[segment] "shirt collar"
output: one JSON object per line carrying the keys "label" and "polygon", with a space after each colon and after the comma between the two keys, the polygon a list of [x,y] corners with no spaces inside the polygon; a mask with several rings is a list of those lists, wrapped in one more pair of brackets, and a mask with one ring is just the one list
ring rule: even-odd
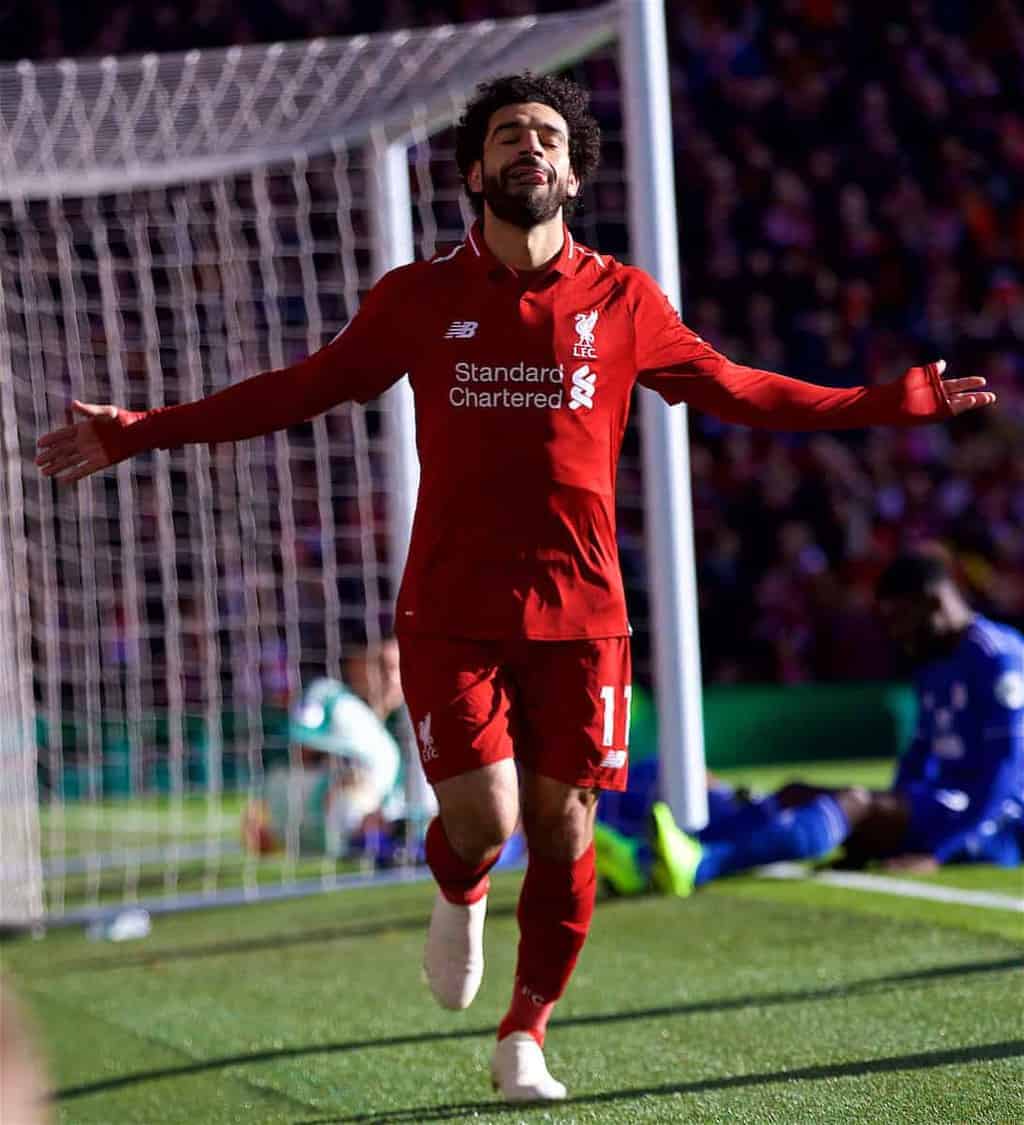
{"label": "shirt collar", "polygon": [[[467,234],[465,245],[467,264],[493,280],[520,276],[520,272],[498,260],[485,242],[481,220],[477,220]],[[537,278],[554,272],[564,277],[574,276],[581,258],[581,255],[567,226],[563,225],[564,238],[562,246],[558,254]]]}

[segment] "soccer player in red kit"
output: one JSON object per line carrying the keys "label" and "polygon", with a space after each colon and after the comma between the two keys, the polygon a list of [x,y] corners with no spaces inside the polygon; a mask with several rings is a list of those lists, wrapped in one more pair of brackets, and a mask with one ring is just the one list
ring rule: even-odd
{"label": "soccer player in red kit", "polygon": [[41,438],[38,461],[44,473],[72,482],[145,449],[249,438],[303,421],[343,401],[367,402],[408,373],[415,397],[421,482],[409,556],[397,608],[402,680],[427,774],[441,809],[427,832],[427,858],[439,887],[423,960],[432,992],[449,1009],[470,1005],[480,983],[488,874],[521,816],[530,854],[518,908],[520,940],[514,989],[491,1062],[494,1083],[508,1100],[562,1099],[566,1088],[547,1071],[542,1048],[550,1013],[566,987],[591,922],[595,893],[593,828],[598,790],[625,787],[630,690],[629,631],[616,547],[614,502],[616,467],[634,383],[735,423],[779,429],[827,429],[936,421],[995,400],[980,378],[942,380],[942,363],[911,369],[891,385],[830,389],[732,363],[685,326],[648,275],[574,242],[562,219],[598,163],[599,132],[580,87],[559,79],[522,74],[483,85],[458,124],[456,161],[479,221],[452,252],[394,270],[373,287],[348,327],[321,351],[290,368],[258,375],[193,403],[135,414],[114,407],[74,404],[80,421]]}

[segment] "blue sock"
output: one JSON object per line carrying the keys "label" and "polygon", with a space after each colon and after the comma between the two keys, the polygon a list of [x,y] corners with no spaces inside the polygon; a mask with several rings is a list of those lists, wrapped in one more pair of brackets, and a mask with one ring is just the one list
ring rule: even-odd
{"label": "blue sock", "polygon": [[823,795],[801,807],[779,811],[767,821],[747,831],[739,832],[730,839],[703,843],[704,852],[696,873],[695,883],[699,885],[714,878],[758,866],[781,861],[813,858],[825,855],[839,845],[849,835],[849,823],[839,804],[832,797]]}

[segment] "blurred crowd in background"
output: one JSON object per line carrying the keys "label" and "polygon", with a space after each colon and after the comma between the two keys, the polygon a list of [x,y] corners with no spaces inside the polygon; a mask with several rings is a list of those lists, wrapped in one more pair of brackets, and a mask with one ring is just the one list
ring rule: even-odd
{"label": "blurred crowd in background", "polygon": [[735,360],[839,386],[890,379],[910,365],[945,357],[951,374],[984,374],[1000,394],[999,411],[924,430],[782,439],[723,428],[701,418],[694,426],[693,473],[707,676],[714,680],[871,678],[893,670],[871,615],[871,588],[878,569],[902,541],[940,537],[958,550],[977,600],[996,616],[1021,623],[1024,613],[1024,18],[1016,4],[949,2],[859,5],[807,0],[788,4],[678,5],[692,14],[674,20],[676,129],[686,320]]}
{"label": "blurred crowd in background", "polygon": [[[1024,13],[1010,0],[861,4],[828,0],[667,3],[685,321],[735,361],[839,386],[890,380],[912,365],[945,357],[951,375],[984,374],[1001,399],[997,410],[921,430],[782,437],[723,426],[708,417],[692,417],[692,468],[705,680],[712,682],[879,678],[897,671],[871,613],[873,579],[900,545],[926,537],[942,539],[957,551],[974,602],[997,618],[1024,625]],[[521,0],[364,4],[349,0],[286,0],[240,5],[222,0],[136,4],[40,0],[29,9],[0,6],[0,52],[5,58],[44,58],[219,46],[562,10],[575,5]],[[635,520],[624,516],[621,547],[627,576],[642,566]],[[585,76],[600,90],[602,73]]]}

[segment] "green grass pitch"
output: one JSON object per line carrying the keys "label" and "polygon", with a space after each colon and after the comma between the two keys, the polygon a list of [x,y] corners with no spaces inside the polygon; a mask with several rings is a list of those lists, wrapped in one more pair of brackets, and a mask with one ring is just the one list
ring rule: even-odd
{"label": "green grass pitch", "polygon": [[[487,933],[487,971],[480,997],[465,1014],[437,1010],[420,979],[420,951],[432,895],[429,883],[323,895],[304,900],[156,918],[149,939],[120,945],[88,942],[78,931],[53,931],[44,940],[19,939],[0,946],[4,968],[33,1014],[51,1064],[58,1122],[111,1125],[388,1122],[663,1122],[1009,1124],[1024,1119],[1024,914],[890,896],[800,881],[782,883],[749,876],[712,885],[688,900],[604,900],[574,980],[553,1021],[548,1040],[549,1065],[570,1087],[570,1101],[556,1107],[502,1107],[491,1094],[486,1070],[494,1028],[508,998],[514,957],[516,874],[496,878]],[[931,882],[1022,896],[1022,872],[975,868],[943,871]]]}

